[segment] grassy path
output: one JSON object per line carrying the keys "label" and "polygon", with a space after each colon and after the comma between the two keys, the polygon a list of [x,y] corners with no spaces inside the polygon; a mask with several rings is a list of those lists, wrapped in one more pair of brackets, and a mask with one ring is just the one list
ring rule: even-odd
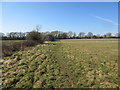
{"label": "grassy path", "polygon": [[69,72],[69,69],[66,64],[67,61],[66,60],[63,56],[65,56],[63,54],[64,52],[62,46],[62,45],[59,41],[59,45],[58,43],[56,48],[54,48],[55,52],[54,54],[57,59],[57,61],[58,63],[61,68],[60,67],[61,71],[65,72],[64,73],[66,78],[65,84],[66,83],[70,86],[67,88],[77,88],[77,87],[74,82],[76,81],[73,79],[73,76],[71,72]]}

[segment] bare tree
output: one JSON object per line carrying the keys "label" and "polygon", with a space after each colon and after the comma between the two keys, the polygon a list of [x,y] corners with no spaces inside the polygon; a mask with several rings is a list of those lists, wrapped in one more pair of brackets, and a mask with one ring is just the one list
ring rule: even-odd
{"label": "bare tree", "polygon": [[14,38],[15,37],[15,33],[13,32],[11,32],[7,35],[11,38]]}
{"label": "bare tree", "polygon": [[93,37],[93,33],[92,32],[88,32],[87,36],[88,38],[92,38]]}
{"label": "bare tree", "polygon": [[100,34],[95,35],[99,38],[100,38]]}
{"label": "bare tree", "polygon": [[76,33],[74,31],[73,38],[76,38]]}
{"label": "bare tree", "polygon": [[79,35],[80,39],[81,38],[85,37],[85,33],[84,32],[80,32]]}
{"label": "bare tree", "polygon": [[47,34],[44,39],[46,41],[55,41],[55,37],[53,35],[49,34]]}
{"label": "bare tree", "polygon": [[58,37],[59,33],[59,31],[52,31],[51,34],[52,35],[55,37]]}
{"label": "bare tree", "polygon": [[46,35],[49,35],[50,33],[51,32],[47,31],[43,33]]}
{"label": "bare tree", "polygon": [[4,33],[0,32],[0,37],[4,37],[6,35]]}
{"label": "bare tree", "polygon": [[68,38],[68,34],[67,33],[63,33],[62,35],[61,33],[61,37],[64,39]]}
{"label": "bare tree", "polygon": [[36,29],[38,33],[39,32],[42,26],[40,25],[36,25]]}
{"label": "bare tree", "polygon": [[120,32],[118,32],[118,37],[120,37]]}
{"label": "bare tree", "polygon": [[106,37],[110,38],[112,35],[111,33],[108,33],[107,32]]}
{"label": "bare tree", "polygon": [[69,38],[73,37],[73,32],[71,31],[68,32],[68,36]]}
{"label": "bare tree", "polygon": [[118,32],[117,34],[116,32],[116,37],[120,37],[120,32]]}

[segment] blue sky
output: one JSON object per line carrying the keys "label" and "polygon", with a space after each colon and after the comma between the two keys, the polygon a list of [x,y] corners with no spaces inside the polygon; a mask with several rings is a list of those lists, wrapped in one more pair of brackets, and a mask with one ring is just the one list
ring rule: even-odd
{"label": "blue sky", "polygon": [[92,32],[95,34],[103,34],[109,32],[116,33],[118,30],[118,24],[117,26],[118,18],[118,3],[116,2],[73,2],[15,2],[6,2],[2,3],[2,32],[7,33],[7,32],[16,31],[21,32],[19,31],[26,32],[30,31],[34,29],[36,25],[40,25],[42,26],[41,30],[42,32],[47,31],[59,30],[62,31],[72,31],[77,33],[82,32],[89,33],[87,32]]}

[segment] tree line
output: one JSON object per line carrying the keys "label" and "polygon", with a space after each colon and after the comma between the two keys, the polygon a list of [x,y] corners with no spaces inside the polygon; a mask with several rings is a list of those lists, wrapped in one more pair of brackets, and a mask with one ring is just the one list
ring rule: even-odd
{"label": "tree line", "polygon": [[67,32],[57,31],[47,32],[49,31],[45,32],[39,32],[39,28],[37,28],[37,29],[30,32],[22,33],[24,32],[12,32],[8,33],[5,35],[4,33],[0,33],[0,39],[3,40],[23,40],[19,42],[17,42],[11,43],[13,42],[6,43],[2,43],[2,56],[7,56],[11,55],[16,51],[25,50],[26,47],[29,47],[34,46],[39,44],[43,44],[46,41],[54,41],[58,39],[91,39],[95,38],[93,39],[102,38],[118,38],[120,37],[120,33],[118,33],[114,36],[112,36],[112,33],[108,33],[104,35],[95,35],[91,32],[88,32],[86,35],[84,32],[80,32],[78,35],[74,32],[71,31]]}
{"label": "tree line", "polygon": [[[83,32],[79,32],[78,36],[75,32],[69,31],[69,32],[55,31],[51,31],[53,32],[46,31],[48,32],[41,32],[41,33],[45,38],[46,36],[46,41],[48,39],[49,41],[49,38],[62,39],[85,39],[85,38],[89,39],[96,38],[94,39],[101,38],[120,38],[120,32],[116,33],[113,37],[112,33],[107,33],[103,35],[98,34],[96,35],[95,35],[91,32],[86,33],[86,34]],[[0,38],[3,40],[25,40],[27,35],[29,32],[24,32],[26,33],[20,32],[12,32],[8,33],[5,35],[4,33],[0,32]]]}

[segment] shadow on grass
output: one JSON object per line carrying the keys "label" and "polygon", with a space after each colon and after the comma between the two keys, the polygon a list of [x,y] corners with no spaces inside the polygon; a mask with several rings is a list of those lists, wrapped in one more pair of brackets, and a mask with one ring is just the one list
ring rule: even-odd
{"label": "shadow on grass", "polygon": [[43,44],[51,45],[55,45],[57,44],[53,42],[60,42],[60,39],[57,40],[53,41],[47,41]]}
{"label": "shadow on grass", "polygon": [[50,45],[57,45],[54,43],[45,43],[43,44]]}

